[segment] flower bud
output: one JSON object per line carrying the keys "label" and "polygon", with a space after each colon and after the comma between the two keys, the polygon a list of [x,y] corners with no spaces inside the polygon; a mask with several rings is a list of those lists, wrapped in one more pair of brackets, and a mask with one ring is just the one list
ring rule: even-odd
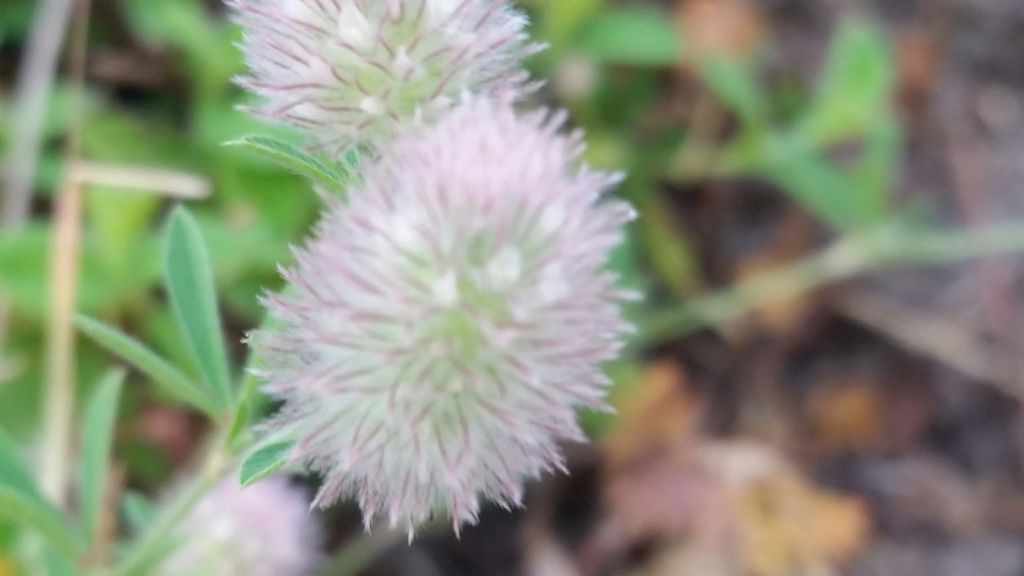
{"label": "flower bud", "polygon": [[293,487],[283,477],[274,477],[243,489],[232,476],[203,496],[185,519],[175,535],[179,545],[159,566],[154,573],[160,576],[228,575],[265,576],[304,576],[312,573],[321,559],[319,548],[322,538],[319,526],[310,514],[306,497],[300,489]]}

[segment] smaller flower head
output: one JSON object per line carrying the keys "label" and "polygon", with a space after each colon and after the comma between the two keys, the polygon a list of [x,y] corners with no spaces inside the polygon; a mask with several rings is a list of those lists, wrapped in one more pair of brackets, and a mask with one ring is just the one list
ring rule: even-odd
{"label": "smaller flower head", "polygon": [[620,240],[623,225],[634,216],[629,205],[603,196],[621,177],[581,166],[582,136],[558,134],[565,116],[542,111],[519,117],[510,107],[479,100],[461,106],[434,125],[398,139],[367,172],[364,183],[351,191],[349,203],[335,206],[321,221],[315,237],[297,253],[297,265],[285,273],[291,289],[266,301],[277,327],[254,334],[254,344],[264,359],[265,390],[286,402],[270,429],[298,437],[290,459],[326,475],[316,503],[327,506],[340,497],[356,497],[368,526],[378,515],[410,530],[436,512],[447,513],[457,526],[477,519],[480,495],[507,507],[520,504],[523,481],[562,466],[558,442],[585,439],[576,422],[577,407],[602,407],[606,380],[600,364],[615,357],[628,326],[620,316],[616,277],[604,269],[610,251]]}
{"label": "smaller flower head", "polygon": [[540,47],[529,43],[524,32],[526,18],[511,8],[506,0],[229,0],[246,32],[243,45],[251,73],[241,83],[264,99],[257,113],[263,117],[297,126],[334,153],[356,144],[378,147],[392,138],[400,127],[420,120],[430,121],[468,94],[512,99],[532,88],[520,62]]}
{"label": "smaller flower head", "polygon": [[224,575],[229,576],[304,576],[312,573],[320,559],[319,547],[322,539],[319,527],[308,511],[308,501],[302,491],[292,486],[282,477],[271,478],[247,488],[241,488],[232,476],[202,498],[182,524],[176,536],[181,544],[155,571],[160,576]]}

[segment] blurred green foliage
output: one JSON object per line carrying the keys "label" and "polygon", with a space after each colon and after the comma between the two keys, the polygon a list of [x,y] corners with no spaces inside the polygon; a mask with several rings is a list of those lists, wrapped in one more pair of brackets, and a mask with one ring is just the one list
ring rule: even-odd
{"label": "blurred green foliage", "polygon": [[[534,34],[551,46],[531,63],[538,76],[552,78],[547,95],[568,107],[590,138],[589,160],[599,167],[623,169],[630,175],[622,191],[644,215],[612,262],[627,286],[645,291],[661,287],[680,298],[696,293],[703,285],[690,237],[677,226],[663,186],[720,177],[749,176],[771,182],[837,230],[864,226],[884,218],[899,147],[899,128],[889,102],[893,76],[884,40],[868,23],[855,23],[840,29],[817,89],[809,89],[803,116],[778,121],[779,93],[760,80],[758,62],[720,58],[695,63],[686,53],[685,32],[663,7],[597,0],[525,1],[534,21]],[[288,245],[304,237],[322,204],[301,174],[331,189],[347,177],[311,162],[287,162],[304,153],[286,143],[296,141],[288,131],[260,124],[236,108],[246,97],[231,81],[242,69],[237,29],[201,0],[119,0],[117,8],[133,41],[172,63],[173,89],[148,90],[127,100],[97,85],[88,91],[82,147],[87,159],[115,164],[183,170],[210,180],[212,198],[194,205],[199,231],[207,239],[215,282],[229,325],[246,328],[259,322],[258,292],[277,287],[276,266],[288,259]],[[219,373],[223,360],[196,357],[193,347],[177,336],[183,317],[163,304],[160,221],[170,202],[146,191],[94,187],[88,191],[79,311],[129,331],[172,365]],[[42,325],[47,307],[48,224],[38,219],[19,231],[0,234],[0,290],[13,303],[15,327],[8,348],[27,368],[0,390],[0,422],[21,437],[29,433],[37,410]],[[666,96],[667,75],[687,70],[736,120],[738,128],[697,170],[687,165],[688,125],[655,119]],[[52,96],[46,128],[46,146],[36,183],[43,197],[52,194],[62,177],[61,140],[68,127],[68,88],[61,84]],[[15,47],[25,38],[34,3],[18,0],[5,11],[1,33]],[[79,382],[96,382],[108,356],[89,344],[80,351]],[[858,159],[841,167],[830,160],[831,147],[851,141],[862,142]],[[109,48],[110,26],[100,22],[93,38],[94,51]],[[264,155],[272,145],[285,170]],[[232,340],[225,354],[238,357],[241,347]]]}
{"label": "blurred green foliage", "polygon": [[[170,63],[165,84],[127,97],[101,83],[90,85],[83,120],[83,155],[95,162],[178,170],[201,176],[212,184],[212,196],[183,212],[153,191],[91,187],[87,192],[78,310],[84,339],[78,357],[78,382],[94,384],[109,367],[112,354],[134,366],[153,387],[127,386],[123,391],[126,419],[153,402],[189,404],[213,416],[235,415],[227,443],[236,441],[253,415],[254,394],[251,382],[235,387],[245,353],[240,336],[260,321],[259,292],[279,287],[276,267],[289,259],[288,247],[307,234],[323,203],[305,177],[327,192],[341,190],[351,181],[356,155],[336,167],[301,151],[291,133],[258,123],[236,108],[246,97],[231,81],[244,67],[236,47],[239,31],[202,0],[118,0],[116,6],[133,41]],[[901,155],[901,129],[893,103],[895,67],[883,34],[866,20],[840,25],[817,81],[795,96],[801,104],[792,110],[793,94],[763,79],[761,63],[753,56],[696,57],[687,47],[687,33],[664,7],[598,0],[526,0],[536,36],[551,45],[530,64],[538,76],[551,79],[542,97],[567,108],[589,137],[588,161],[599,167],[625,170],[629,176],[620,193],[639,206],[641,217],[611,261],[626,286],[654,295],[634,313],[670,317],[706,286],[693,240],[675,218],[672,193],[711,179],[752,179],[771,185],[836,235],[873,238],[905,219],[891,195]],[[4,347],[10,364],[21,367],[0,389],[0,427],[21,438],[30,438],[38,411],[43,329],[48,307],[47,268],[51,230],[43,217],[18,230],[0,232],[0,292],[13,304],[13,328]],[[24,485],[25,475],[13,442],[0,435],[0,505],[13,503],[65,547],[75,548],[81,535],[60,533],[60,524]],[[45,146],[36,184],[44,203],[58,186],[63,173],[61,146],[68,127],[69,87],[60,84],[49,104]],[[730,127],[724,138],[713,139],[668,111],[675,82],[684,82],[713,102]],[[171,465],[162,451],[131,438],[117,448],[136,485],[144,489],[162,481]],[[26,37],[34,1],[10,0],[0,19],[0,40],[17,47]],[[242,472],[249,481],[277,467],[284,443],[257,449]],[[91,404],[84,434],[87,439],[108,438],[115,411]],[[618,388],[638,382],[638,359],[628,356],[610,370]],[[152,515],[144,498],[132,495],[123,502],[124,513],[139,525]],[[116,398],[123,392],[111,375],[97,391],[81,390],[86,397]],[[612,422],[606,415],[586,414],[587,430],[600,435]],[[107,49],[113,26],[100,22],[93,48]],[[91,470],[110,455],[93,444]],[[731,293],[713,303],[739,308]],[[94,512],[89,512],[85,532],[94,528]],[[0,114],[10,110],[10,102],[0,99]],[[12,143],[0,135],[0,153]],[[95,506],[94,484],[86,500]],[[8,533],[0,526],[0,550]]]}
{"label": "blurred green foliage", "polygon": [[[752,68],[741,63],[716,59],[706,64],[700,72],[709,89],[741,119],[740,131],[722,149],[711,174],[719,176],[753,176],[773,183],[821,220],[840,230],[850,230],[878,224],[891,215],[889,198],[900,147],[899,122],[892,103],[895,87],[894,65],[881,32],[864,22],[851,22],[842,27],[837,33],[817,88],[798,118],[780,126],[771,115],[765,96],[768,92],[758,81]],[[858,155],[841,167],[830,158],[833,147],[851,142],[861,145]],[[687,177],[708,177],[699,173],[683,175]]]}

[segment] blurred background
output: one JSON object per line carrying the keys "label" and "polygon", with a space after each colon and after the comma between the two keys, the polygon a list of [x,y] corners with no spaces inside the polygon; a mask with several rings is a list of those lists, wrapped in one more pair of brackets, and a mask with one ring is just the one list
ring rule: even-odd
{"label": "blurred background", "polygon": [[[621,192],[641,214],[611,266],[648,298],[629,311],[639,330],[623,359],[610,367],[618,416],[583,414],[593,445],[567,447],[571,473],[530,486],[525,511],[490,510],[458,540],[444,532],[390,548],[363,574],[405,576],[688,576],[1018,576],[1024,573],[1024,473],[1022,259],[1024,232],[1024,4],[1018,0],[526,0],[534,37],[551,45],[530,67],[547,82],[536,103],[565,107],[590,137],[589,162],[629,173]],[[48,0],[0,0],[0,302],[0,425],[26,445],[37,443],[44,381],[65,370],[84,396],[114,359],[83,339],[75,348],[73,365],[55,367],[47,355],[67,344],[46,328],[69,314],[59,305],[71,290],[79,310],[121,327],[180,365],[188,362],[161,289],[160,226],[171,205],[188,201],[209,243],[221,302],[237,360],[246,355],[240,337],[261,320],[257,294],[280,285],[274,268],[309,231],[322,203],[307,183],[254,154],[221,144],[248,134],[274,132],[235,109],[246,97],[231,81],[242,69],[235,29],[217,0],[92,0],[88,22],[68,16]],[[207,422],[133,375],[119,419],[115,459],[122,489],[153,496],[190,463]],[[356,509],[343,507],[324,516],[330,555],[361,530]],[[4,555],[14,532],[0,524],[0,576],[17,573]],[[79,238],[80,267],[57,246]],[[82,183],[76,200],[57,201],[70,180]]]}

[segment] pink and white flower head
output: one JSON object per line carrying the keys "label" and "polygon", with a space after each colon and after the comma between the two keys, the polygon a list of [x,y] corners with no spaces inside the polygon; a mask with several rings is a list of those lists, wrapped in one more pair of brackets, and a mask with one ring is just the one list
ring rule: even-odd
{"label": "pink and white flower head", "polygon": [[253,343],[264,360],[265,389],[285,404],[268,429],[297,439],[289,460],[325,475],[314,504],[325,506],[344,496],[357,498],[368,528],[378,516],[410,531],[437,512],[450,514],[456,527],[477,520],[481,495],[507,508],[521,503],[523,481],[563,466],[558,441],[585,441],[575,417],[577,407],[603,408],[607,380],[600,365],[616,357],[629,326],[620,315],[619,302],[630,295],[616,288],[617,277],[603,268],[634,210],[626,203],[604,197],[621,175],[594,171],[581,164],[582,134],[559,135],[565,116],[542,111],[518,117],[511,107],[476,100],[459,107],[435,125],[398,139],[366,172],[363,184],[351,191],[348,203],[333,205],[306,246],[296,252],[297,265],[283,272],[290,288],[265,300],[276,327],[255,333]]}
{"label": "pink and white flower head", "polygon": [[534,88],[520,62],[541,47],[529,42],[525,33],[526,17],[511,8],[507,0],[229,0],[246,32],[242,46],[251,72],[241,83],[264,99],[257,115],[297,126],[328,149],[339,152],[352,145],[379,147],[409,123],[433,120],[467,95],[513,99]]}
{"label": "pink and white flower head", "polygon": [[274,477],[244,489],[234,478],[227,479],[203,496],[184,521],[176,534],[180,545],[160,565],[154,572],[160,576],[228,575],[263,576],[304,576],[313,573],[321,559],[320,547],[322,534],[309,510],[307,498],[303,491],[292,486],[283,477]]}

